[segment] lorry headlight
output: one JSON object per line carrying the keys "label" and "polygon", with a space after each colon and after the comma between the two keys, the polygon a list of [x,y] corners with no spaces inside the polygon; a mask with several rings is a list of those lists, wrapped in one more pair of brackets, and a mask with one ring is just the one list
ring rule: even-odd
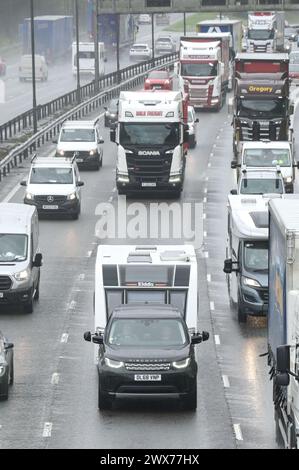
{"label": "lorry headlight", "polygon": [[291,183],[292,181],[292,177],[288,177],[285,179],[286,183]]}
{"label": "lorry headlight", "polygon": [[190,362],[190,357],[187,358],[180,361],[174,362],[172,364],[174,368],[179,369],[183,369],[189,366]]}
{"label": "lorry headlight", "polygon": [[90,151],[89,154],[91,156],[95,155],[97,153],[97,149],[94,149]]}
{"label": "lorry headlight", "polygon": [[77,198],[76,192],[72,192],[74,193],[69,194],[67,197],[68,200],[73,200]]}
{"label": "lorry headlight", "polygon": [[6,367],[2,365],[0,365],[0,377],[2,377],[5,373]]}
{"label": "lorry headlight", "polygon": [[116,369],[118,369],[124,366],[124,363],[121,361],[117,361],[107,358],[105,358],[105,363],[108,367]]}
{"label": "lorry headlight", "polygon": [[16,273],[13,275],[17,281],[27,281],[29,278],[29,274],[28,270],[24,270],[18,273]]}
{"label": "lorry headlight", "polygon": [[243,277],[243,282],[245,286],[254,287],[261,287],[260,283],[257,281],[253,279],[245,277]]}
{"label": "lorry headlight", "polygon": [[25,198],[29,200],[34,200],[34,195],[32,193],[28,192],[25,194]]}
{"label": "lorry headlight", "polygon": [[117,177],[117,181],[123,183],[129,183],[129,179],[128,175],[122,174],[118,174]]}
{"label": "lorry headlight", "polygon": [[64,156],[65,154],[64,150],[58,150],[57,153],[59,156]]}

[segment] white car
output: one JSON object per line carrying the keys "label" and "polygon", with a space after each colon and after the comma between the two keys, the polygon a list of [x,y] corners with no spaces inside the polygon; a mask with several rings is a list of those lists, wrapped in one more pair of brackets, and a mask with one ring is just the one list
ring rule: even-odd
{"label": "white car", "polygon": [[56,156],[68,157],[72,158],[74,155],[79,168],[82,169],[88,168],[89,169],[99,170],[102,165],[103,157],[103,150],[102,145],[104,141],[99,133],[97,121],[86,121],[82,120],[76,121],[71,120],[64,123],[61,129],[58,140],[53,139],[53,143],[57,143]]}
{"label": "white car", "polygon": [[130,52],[130,60],[147,60],[151,59],[152,55],[152,51],[150,47],[146,44],[135,44],[131,47]]}
{"label": "white car", "polygon": [[151,16],[148,14],[140,14],[138,20],[138,24],[151,24]]}
{"label": "white car", "polygon": [[39,215],[69,215],[74,219],[78,219],[81,209],[81,188],[84,184],[80,179],[79,171],[75,159],[68,159],[52,157],[37,158],[36,156],[32,159],[32,163],[29,175],[28,180],[22,181],[21,185],[26,187],[26,192],[24,198],[24,203],[36,206]]}
{"label": "white car", "polygon": [[196,137],[197,135],[197,124],[199,120],[200,119],[196,118],[195,111],[193,106],[188,106],[188,123],[189,143],[189,148],[195,148],[197,143]]}

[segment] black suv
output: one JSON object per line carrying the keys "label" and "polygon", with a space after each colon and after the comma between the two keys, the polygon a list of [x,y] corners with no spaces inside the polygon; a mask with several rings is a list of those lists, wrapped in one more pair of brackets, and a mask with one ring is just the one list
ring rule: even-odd
{"label": "black suv", "polygon": [[118,398],[136,398],[140,397],[171,398],[181,399],[186,410],[195,410],[197,406],[197,365],[194,352],[194,345],[209,339],[209,334],[204,332],[190,336],[185,322],[180,311],[171,305],[138,304],[120,305],[111,314],[103,335],[88,332],[84,333],[84,339],[99,344],[98,365],[99,382],[98,397],[98,408],[102,410],[111,408],[113,399]]}

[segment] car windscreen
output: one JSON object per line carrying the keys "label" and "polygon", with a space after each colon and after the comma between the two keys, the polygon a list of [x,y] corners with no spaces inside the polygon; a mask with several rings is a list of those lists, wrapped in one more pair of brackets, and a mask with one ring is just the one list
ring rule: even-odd
{"label": "car windscreen", "polygon": [[268,118],[280,117],[284,115],[286,107],[285,102],[279,99],[257,99],[259,100],[251,99],[240,99],[240,108],[239,117],[258,117],[266,119]]}
{"label": "car windscreen", "polygon": [[145,45],[135,45],[131,48],[134,50],[146,50],[147,48],[147,46]]}
{"label": "car windscreen", "polygon": [[32,169],[30,180],[30,184],[73,184],[73,173],[72,168],[66,167],[57,167],[59,168],[51,167],[37,167]]}
{"label": "car windscreen", "polygon": [[168,72],[164,72],[154,71],[152,72],[150,72],[148,76],[148,79],[158,79],[165,80],[169,78]]}
{"label": "car windscreen", "polygon": [[62,142],[94,142],[95,140],[95,130],[93,129],[81,128],[82,129],[77,128],[79,129],[62,129],[59,141]]}
{"label": "car windscreen", "polygon": [[290,154],[288,149],[272,149],[258,148],[256,149],[246,149],[244,152],[244,156],[243,163],[248,167],[275,167],[279,165],[285,167],[291,165]]}
{"label": "car windscreen", "polygon": [[129,145],[149,145],[153,146],[158,145],[168,145],[174,147],[179,145],[180,137],[180,129],[178,123],[140,123],[136,124],[132,123],[121,123],[120,128],[120,144],[124,146]]}
{"label": "car windscreen", "polygon": [[275,193],[282,194],[283,192],[282,182],[280,179],[270,178],[272,179],[260,178],[243,178],[241,184],[241,188],[240,190],[241,194],[248,194],[252,195],[265,194],[270,194]]}
{"label": "car windscreen", "polygon": [[244,242],[244,266],[247,271],[252,271],[254,272],[259,271],[268,272],[268,241],[257,241],[253,242],[251,241],[249,242]]}
{"label": "car windscreen", "polygon": [[181,63],[181,75],[184,76],[205,77],[213,76],[217,76],[217,63],[208,62],[206,63]]}
{"label": "car windscreen", "polygon": [[28,243],[28,239],[27,235],[21,234],[0,234],[0,263],[7,262],[19,262],[27,260]]}
{"label": "car windscreen", "polygon": [[142,319],[136,318],[117,318],[113,320],[108,333],[108,344],[112,346],[121,347],[136,347],[144,349],[151,348],[167,349],[172,348],[180,348],[185,346],[188,342],[186,331],[182,320],[178,319],[158,318],[146,318]]}

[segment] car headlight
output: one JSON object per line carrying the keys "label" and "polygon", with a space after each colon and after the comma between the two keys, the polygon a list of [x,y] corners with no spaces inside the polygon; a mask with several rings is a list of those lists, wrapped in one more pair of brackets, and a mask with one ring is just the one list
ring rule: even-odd
{"label": "car headlight", "polygon": [[292,181],[292,177],[288,177],[285,179],[286,183],[291,183]]}
{"label": "car headlight", "polygon": [[117,361],[107,358],[105,358],[105,363],[108,367],[116,369],[118,369],[124,366],[124,363],[121,361]]}
{"label": "car headlight", "polygon": [[261,287],[260,283],[257,281],[253,279],[245,277],[243,277],[243,282],[245,286],[254,287]]}
{"label": "car headlight", "polygon": [[28,192],[25,194],[25,198],[29,200],[34,200],[34,195],[32,193]]}
{"label": "car headlight", "polygon": [[64,156],[65,155],[65,151],[63,150],[58,150],[57,153],[59,156]]}
{"label": "car headlight", "polygon": [[97,149],[94,149],[90,151],[89,154],[91,156],[95,155],[97,153]]}
{"label": "car headlight", "polygon": [[23,271],[16,273],[13,275],[16,280],[19,281],[27,281],[29,278],[29,274],[28,270],[23,270]]}
{"label": "car headlight", "polygon": [[5,366],[1,365],[0,366],[0,377],[1,377],[5,374],[6,368]]}
{"label": "car headlight", "polygon": [[77,196],[76,192],[74,192],[70,194],[67,196],[68,201],[69,200],[73,200],[77,198]]}
{"label": "car headlight", "polygon": [[190,363],[190,357],[187,357],[187,358],[180,361],[174,362],[172,364],[174,368],[178,369],[182,369],[188,367]]}

